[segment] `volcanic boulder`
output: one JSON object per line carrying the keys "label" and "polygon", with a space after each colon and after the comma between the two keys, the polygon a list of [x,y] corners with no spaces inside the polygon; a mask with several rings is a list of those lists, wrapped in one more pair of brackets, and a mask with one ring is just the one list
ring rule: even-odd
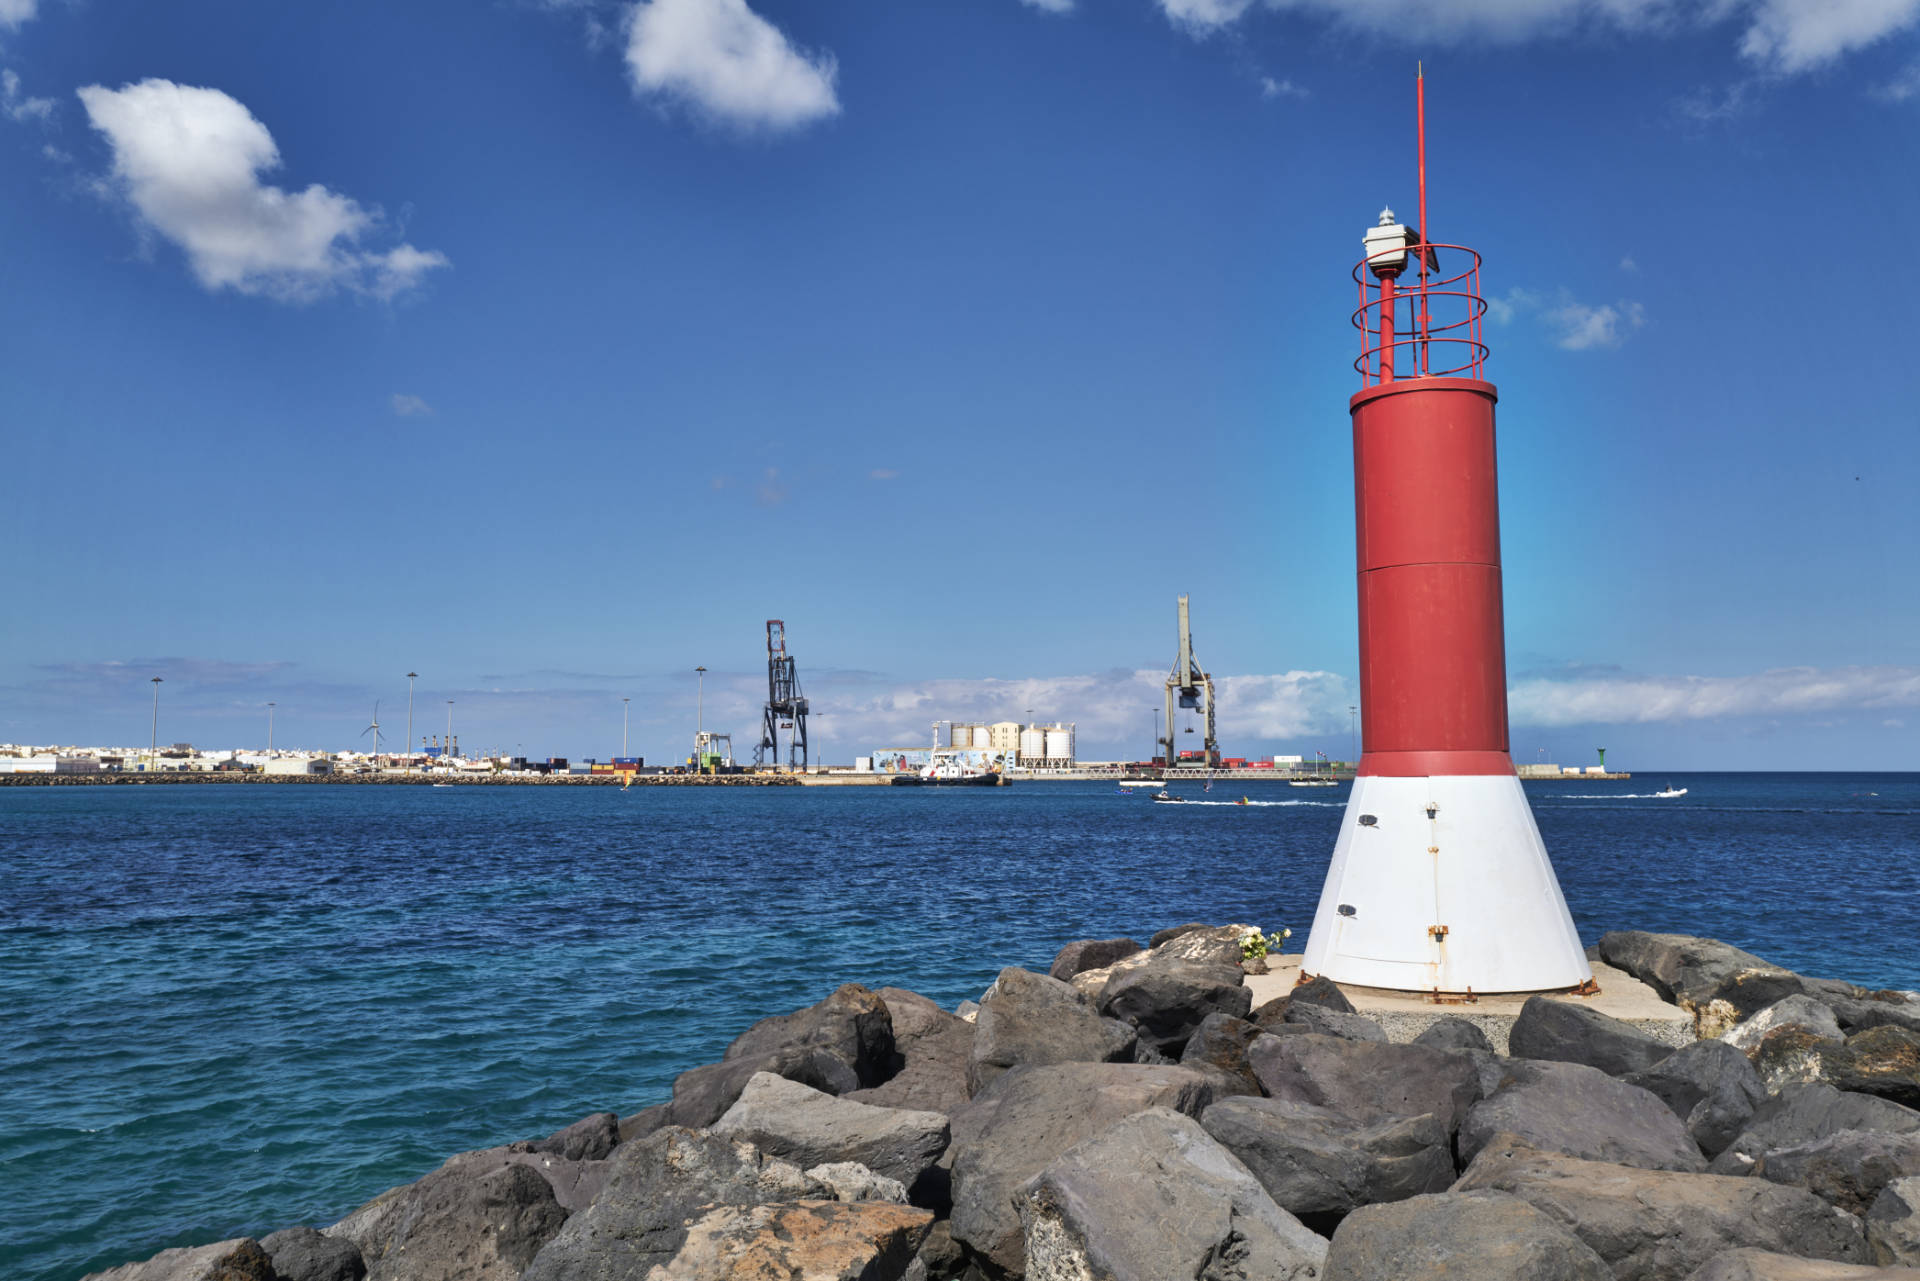
{"label": "volcanic boulder", "polygon": [[764,1154],[786,1160],[804,1169],[829,1163],[854,1162],[910,1188],[936,1163],[949,1142],[949,1119],[942,1113],[877,1107],[825,1094],[766,1072],[753,1077],[729,1111],[713,1125],[711,1132],[751,1143]]}
{"label": "volcanic boulder", "polygon": [[968,1072],[969,1092],[976,1094],[1011,1067],[1069,1062],[1123,1062],[1131,1059],[1137,1033],[1125,1022],[1099,1015],[1085,997],[1063,981],[1017,968],[1004,969],[982,1001],[976,1021]]}
{"label": "volcanic boulder", "polygon": [[1062,1154],[1020,1189],[1019,1210],[1026,1240],[1025,1269],[1029,1281],[1080,1281],[1091,1276],[1120,1281],[1163,1281],[1175,1277],[1228,1276],[1254,1281],[1303,1281],[1318,1277],[1327,1243],[1272,1201],[1252,1175],[1188,1116],[1166,1108],[1153,1108],[1126,1118]]}
{"label": "volcanic boulder", "polygon": [[1463,1281],[1613,1281],[1614,1275],[1603,1259],[1556,1220],[1517,1197],[1491,1190],[1424,1195],[1389,1205],[1368,1206],[1350,1215],[1333,1235],[1323,1281],[1426,1281],[1430,1278],[1459,1278]]}
{"label": "volcanic boulder", "polygon": [[1682,1281],[1721,1251],[1747,1246],[1838,1262],[1863,1263],[1869,1257],[1861,1224],[1806,1191],[1754,1179],[1637,1168],[1542,1152],[1503,1136],[1487,1145],[1455,1186],[1456,1193],[1490,1188],[1520,1197],[1563,1224],[1607,1261],[1617,1277],[1646,1281]]}
{"label": "volcanic boulder", "polygon": [[1460,1159],[1470,1161],[1499,1134],[1515,1137],[1535,1148],[1593,1161],[1610,1162],[1656,1170],[1704,1172],[1707,1163],[1673,1111],[1655,1095],[1581,1064],[1512,1059],[1508,1064],[1500,1087],[1492,1096],[1474,1104],[1459,1132]]}
{"label": "volcanic boulder", "polygon": [[1585,1064],[1615,1077],[1648,1069],[1674,1052],[1675,1048],[1622,1021],[1575,1002],[1536,995],[1525,1002],[1509,1033],[1508,1052],[1512,1057]]}

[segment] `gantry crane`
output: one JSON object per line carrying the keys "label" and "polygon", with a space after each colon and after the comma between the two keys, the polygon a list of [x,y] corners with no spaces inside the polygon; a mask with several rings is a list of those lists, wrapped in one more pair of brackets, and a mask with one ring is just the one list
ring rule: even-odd
{"label": "gantry crane", "polygon": [[808,752],[807,731],[808,700],[801,694],[794,658],[787,654],[784,637],[784,624],[780,619],[766,622],[769,694],[764,710],[762,739],[755,750],[755,767],[766,764],[767,753],[771,752],[772,763],[777,767],[780,761],[779,735],[782,730],[788,731],[788,765],[790,769],[806,769]]}
{"label": "gantry crane", "polygon": [[1178,653],[1165,687],[1166,712],[1165,721],[1165,737],[1160,740],[1165,766],[1171,769],[1177,762],[1175,717],[1176,697],[1180,708],[1193,709],[1205,705],[1204,755],[1206,768],[1217,768],[1220,760],[1216,737],[1216,700],[1214,686],[1210,676],[1201,670],[1193,654],[1189,613],[1189,596],[1178,596]]}

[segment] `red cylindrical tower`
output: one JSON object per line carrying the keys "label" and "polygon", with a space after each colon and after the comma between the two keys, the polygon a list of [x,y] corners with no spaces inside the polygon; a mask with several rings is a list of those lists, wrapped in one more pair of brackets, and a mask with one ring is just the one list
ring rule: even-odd
{"label": "red cylindrical tower", "polygon": [[1362,986],[1447,992],[1535,991],[1578,986],[1592,977],[1509,753],[1497,480],[1494,385],[1480,377],[1488,352],[1482,338],[1478,255],[1466,247],[1434,243],[1425,233],[1424,85],[1418,114],[1421,228],[1404,227],[1386,210],[1363,238],[1367,254],[1354,270],[1360,301],[1351,319],[1362,335],[1361,388],[1350,400],[1354,450],[1361,707],[1365,745],[1303,961],[1303,971]]}
{"label": "red cylindrical tower", "polygon": [[1365,745],[1360,773],[1409,776],[1512,773],[1508,742],[1494,426],[1495,387],[1475,378],[1411,378],[1373,386],[1352,397],[1358,564],[1360,682]]}

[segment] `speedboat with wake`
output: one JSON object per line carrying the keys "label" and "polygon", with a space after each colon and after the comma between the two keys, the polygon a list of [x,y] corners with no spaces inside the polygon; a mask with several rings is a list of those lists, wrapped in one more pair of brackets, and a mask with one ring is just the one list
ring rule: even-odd
{"label": "speedboat with wake", "polygon": [[1669,780],[1665,789],[1653,794],[1654,798],[1669,799],[1684,796],[1688,793],[1688,788],[1675,788]]}

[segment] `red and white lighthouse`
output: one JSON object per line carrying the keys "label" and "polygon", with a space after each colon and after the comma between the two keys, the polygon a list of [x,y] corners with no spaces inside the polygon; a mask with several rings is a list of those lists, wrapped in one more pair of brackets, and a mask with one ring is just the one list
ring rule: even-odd
{"label": "red and white lighthouse", "polygon": [[1361,388],[1350,400],[1354,449],[1363,753],[1305,952],[1303,972],[1361,986],[1449,993],[1569,989],[1591,981],[1591,972],[1509,753],[1495,440],[1496,387],[1486,379],[1478,253],[1462,246],[1432,243],[1427,217],[1423,80],[1418,90],[1420,210],[1417,228],[1402,226],[1388,209],[1364,237],[1366,256],[1354,269],[1360,300],[1352,320],[1362,333]]}

